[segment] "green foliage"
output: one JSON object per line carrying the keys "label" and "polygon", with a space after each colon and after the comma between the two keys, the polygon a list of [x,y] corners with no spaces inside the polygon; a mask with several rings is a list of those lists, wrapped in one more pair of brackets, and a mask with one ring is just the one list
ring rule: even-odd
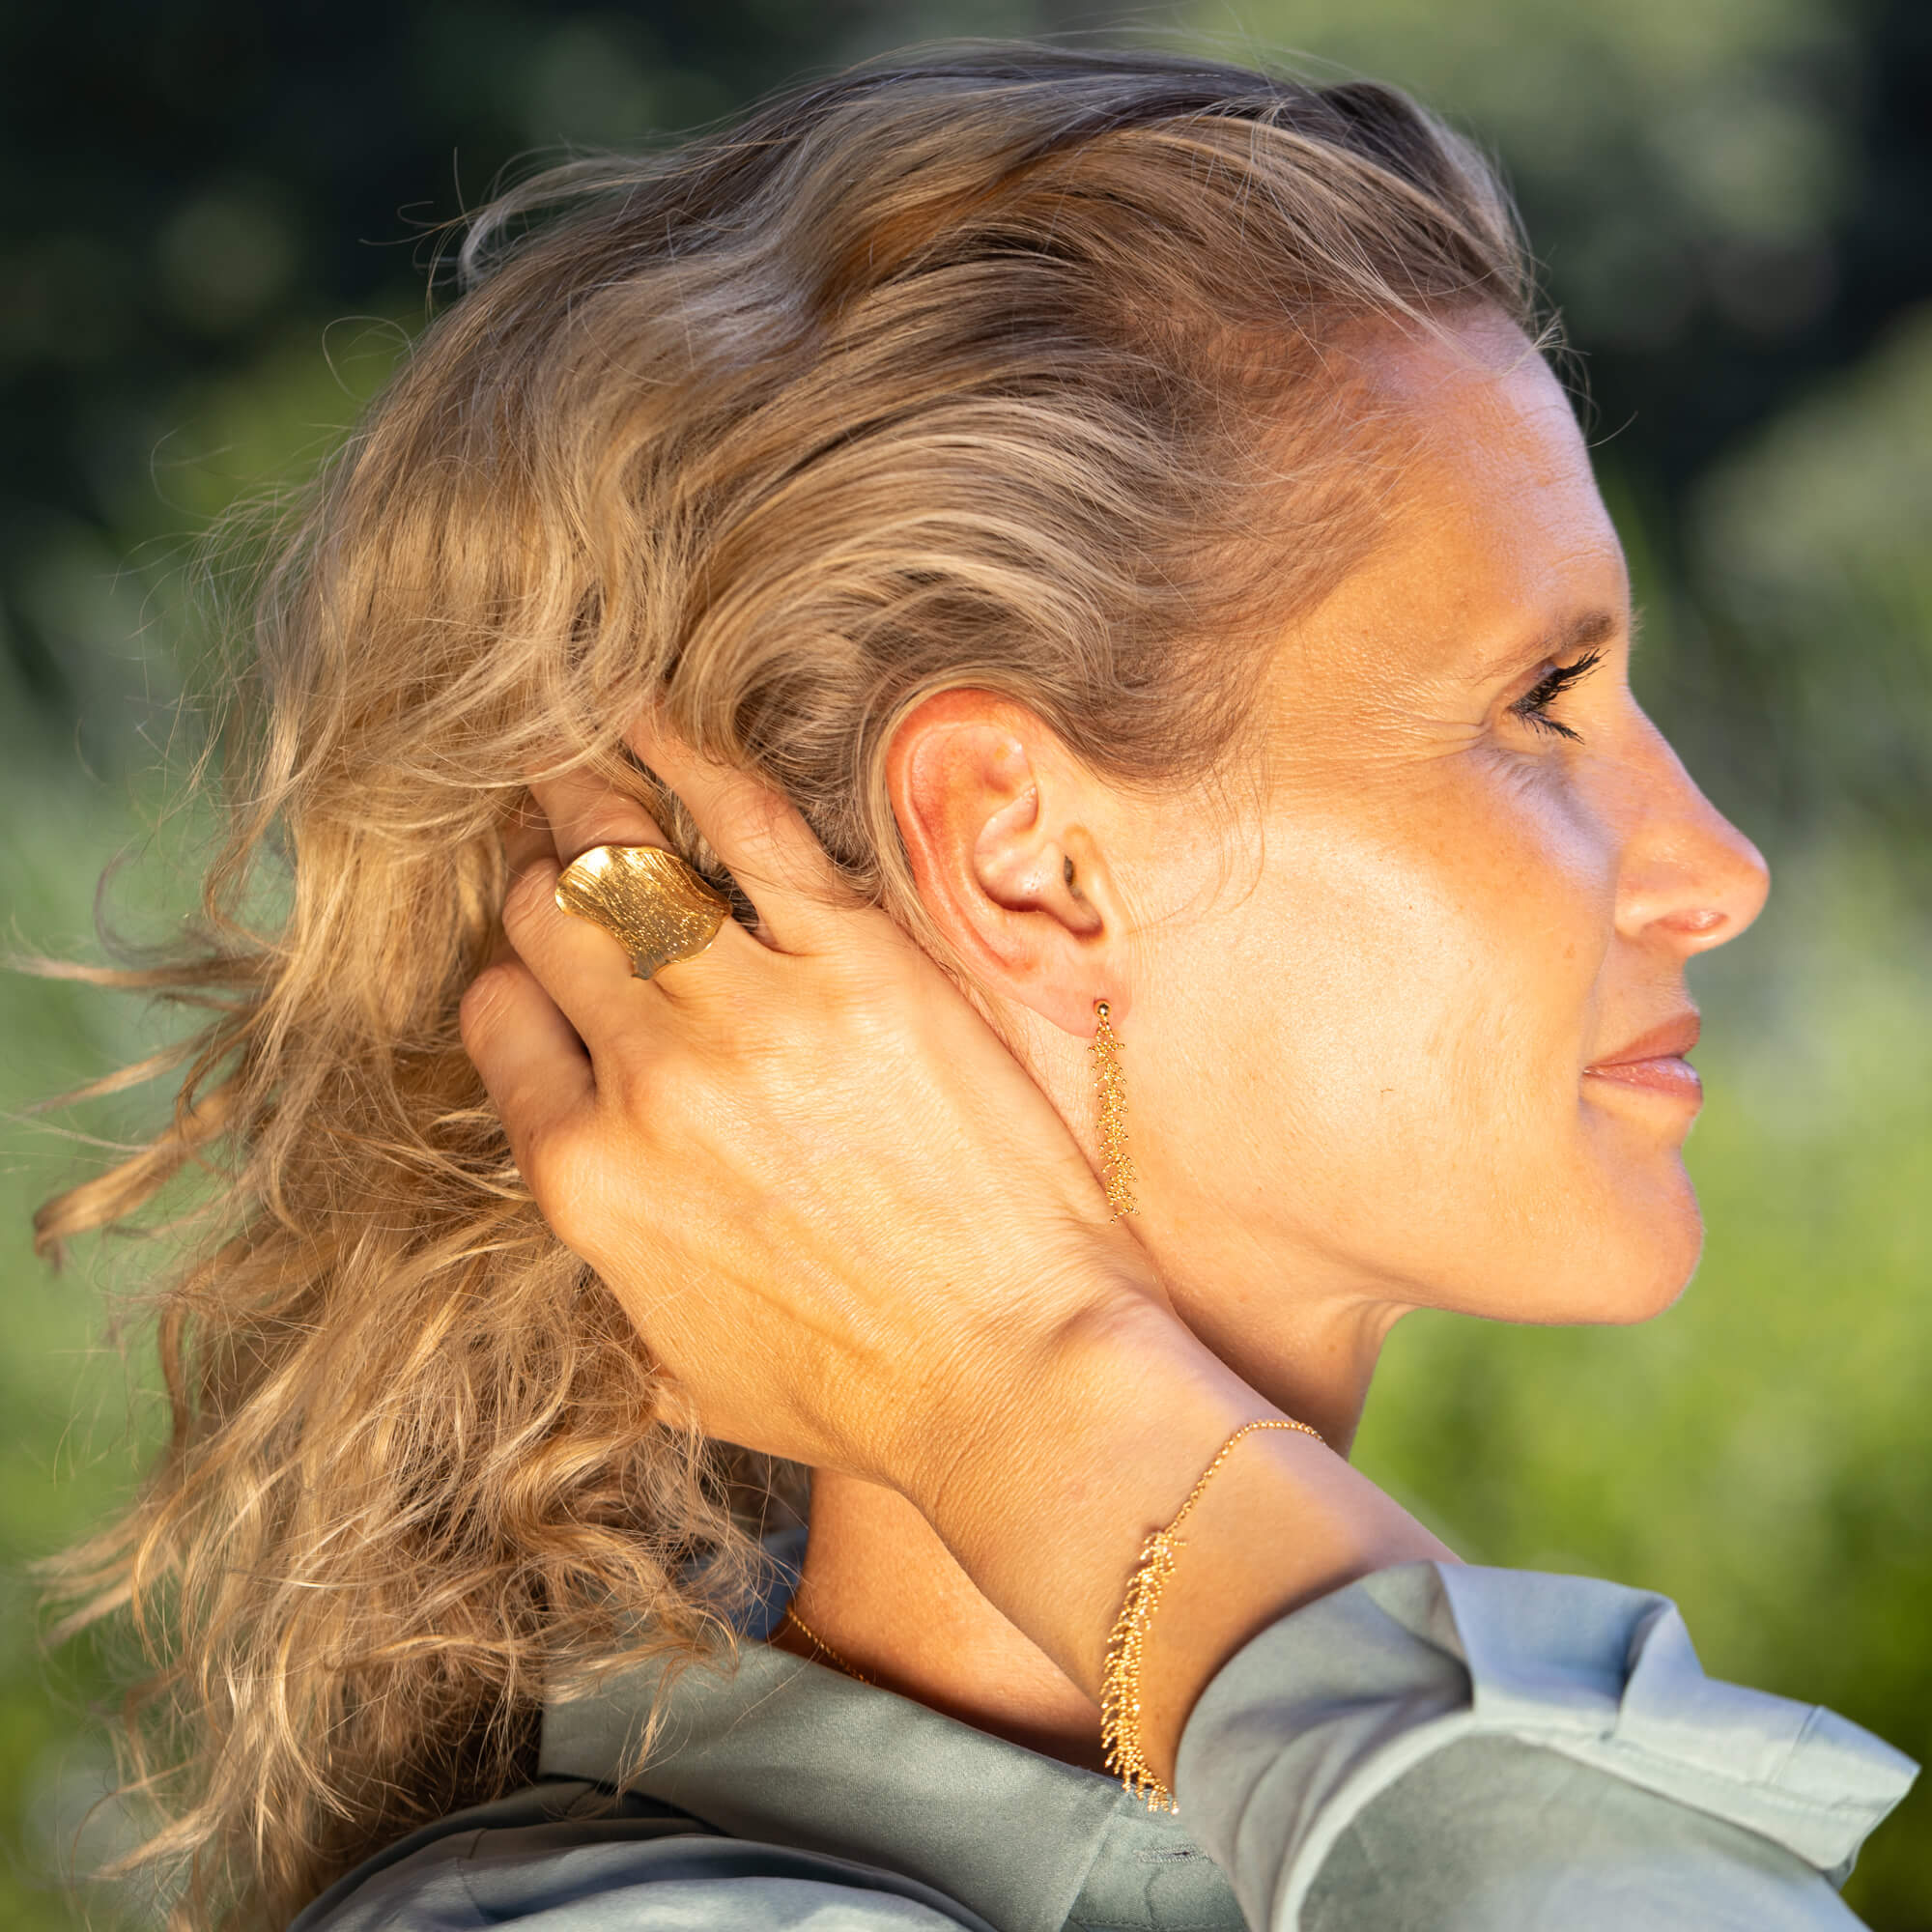
{"label": "green foliage", "polygon": [[[88,1255],[89,1267],[53,1273],[32,1258],[29,1222],[38,1201],[101,1156],[19,1111],[135,1055],[154,1033],[144,1014],[72,985],[8,975],[0,980],[0,1120],[7,1122],[0,1172],[0,1294],[10,1341],[0,1355],[0,1922],[20,1932],[54,1932],[76,1923],[73,1910],[49,1887],[52,1872],[94,1864],[127,1837],[126,1821],[111,1807],[92,1809],[111,1785],[111,1751],[91,1713],[115,1688],[92,1642],[84,1639],[48,1652],[27,1564],[81,1535],[128,1492],[138,1458],[133,1443],[154,1437],[153,1419],[128,1404],[156,1381],[153,1361],[122,1363],[102,1340],[113,1256]],[[4,742],[9,838],[0,845],[0,895],[17,943],[25,937],[50,953],[89,954],[94,878],[139,832],[135,801],[10,732]],[[86,1130],[105,1138],[128,1130],[141,1109],[94,1110]]]}
{"label": "green foliage", "polygon": [[1787,790],[1786,810],[1815,825],[1882,827],[1897,859],[1921,888],[1932,876],[1932,849],[1924,836],[1932,778],[1932,573],[1927,561],[1926,504],[1932,501],[1932,302],[1897,319],[1863,361],[1789,409],[1701,481],[1690,505],[1691,560],[1707,612],[1723,628],[1727,669],[1753,690],[1783,728],[1778,759]]}

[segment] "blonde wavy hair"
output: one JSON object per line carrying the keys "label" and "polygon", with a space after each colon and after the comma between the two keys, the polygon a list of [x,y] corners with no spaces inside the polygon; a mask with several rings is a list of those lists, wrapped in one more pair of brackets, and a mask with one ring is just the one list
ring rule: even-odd
{"label": "blonde wavy hair", "polygon": [[688,857],[715,871],[690,826],[623,751],[621,731],[651,701],[700,749],[758,774],[799,805],[853,892],[923,928],[882,778],[883,751],[908,709],[942,687],[988,687],[1025,703],[1113,781],[1164,786],[1214,773],[1245,743],[1267,637],[1357,561],[1377,524],[1346,343],[1364,323],[1424,324],[1485,303],[1528,326],[1531,298],[1512,214],[1482,160],[1402,95],[1366,83],[1323,87],[1180,58],[1018,48],[916,55],[789,93],[727,130],[646,157],[577,159],[508,192],[467,225],[459,298],[434,324],[283,527],[252,599],[219,748],[198,780],[223,823],[189,945],[93,978],[207,1007],[168,1122],[134,1157],[49,1202],[37,1221],[43,1250],[128,1218],[177,1177],[204,1176],[191,1251],[148,1293],[172,1415],[171,1434],[129,1509],[54,1567],[71,1630],[112,1616],[141,1646],[124,1724],[129,1779],[163,1822],[124,1867],[166,1870],[171,1926],[276,1927],[358,1859],[425,1820],[528,1781],[540,1704],[648,1655],[690,1660],[724,1642],[770,1471],[668,1421],[647,1345],[535,1210],[457,1036],[458,999],[497,940],[505,829],[533,772],[587,766],[663,810]]}

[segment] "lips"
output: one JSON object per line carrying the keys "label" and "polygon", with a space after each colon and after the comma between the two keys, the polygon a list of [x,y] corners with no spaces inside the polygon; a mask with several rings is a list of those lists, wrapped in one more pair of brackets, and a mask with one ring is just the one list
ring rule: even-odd
{"label": "lips", "polygon": [[1636,1037],[1615,1053],[1588,1065],[1586,1075],[1694,1104],[1702,1102],[1702,1082],[1694,1067],[1684,1057],[1696,1045],[1702,1027],[1695,1010],[1678,1015]]}

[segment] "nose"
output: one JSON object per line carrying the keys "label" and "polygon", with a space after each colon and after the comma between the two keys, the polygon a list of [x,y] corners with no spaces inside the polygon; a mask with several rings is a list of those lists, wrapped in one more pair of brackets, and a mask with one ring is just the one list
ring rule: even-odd
{"label": "nose", "polygon": [[1638,754],[1627,768],[1631,783],[1626,814],[1628,832],[1619,875],[1617,920],[1619,931],[1630,940],[1664,945],[1683,955],[1708,951],[1738,936],[1755,921],[1769,895],[1769,869],[1759,850],[1702,793],[1663,736],[1646,717]]}

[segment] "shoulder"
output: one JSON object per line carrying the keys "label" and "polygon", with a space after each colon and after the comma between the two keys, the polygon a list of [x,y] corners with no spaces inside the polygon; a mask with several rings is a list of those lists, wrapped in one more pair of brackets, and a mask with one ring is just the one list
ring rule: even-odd
{"label": "shoulder", "polygon": [[987,1932],[979,1918],[932,1888],[895,1873],[808,1851],[731,1838],[670,1807],[571,1780],[555,1780],[431,1825],[356,1868],[302,1912],[288,1932],[460,1932],[540,1920],[544,1932],[781,1932],[810,1926],[811,1932]]}

